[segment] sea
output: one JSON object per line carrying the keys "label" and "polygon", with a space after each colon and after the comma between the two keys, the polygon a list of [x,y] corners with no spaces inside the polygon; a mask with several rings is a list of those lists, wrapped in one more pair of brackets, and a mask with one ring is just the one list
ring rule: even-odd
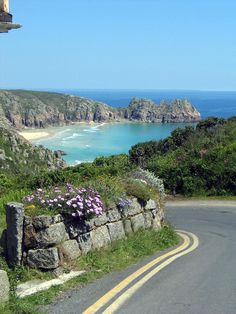
{"label": "sea", "polygon": [[[145,141],[162,139],[170,135],[173,130],[177,128],[182,128],[190,124],[182,123],[177,123],[161,124],[155,123],[151,124],[141,123],[113,123],[91,124],[82,123],[73,125],[53,128],[48,130],[54,134],[51,137],[33,141],[35,145],[42,145],[53,150],[62,150],[67,154],[63,157],[68,164],[73,165],[85,162],[91,162],[97,157],[106,156],[123,153],[127,153],[133,145]],[[158,103],[162,100],[170,101],[174,99],[188,99],[197,109],[201,114],[202,118],[206,118],[212,116],[225,118],[236,115],[236,92],[208,91],[201,91],[147,90],[55,90],[53,91],[84,97],[103,102],[113,107],[127,107],[133,97],[148,98]]]}

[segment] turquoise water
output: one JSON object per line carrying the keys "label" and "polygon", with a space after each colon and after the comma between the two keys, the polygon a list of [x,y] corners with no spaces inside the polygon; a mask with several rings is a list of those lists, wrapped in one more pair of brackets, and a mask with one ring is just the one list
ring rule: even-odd
{"label": "turquoise water", "polygon": [[72,165],[86,161],[92,161],[99,156],[107,156],[122,153],[127,153],[133,144],[150,140],[155,140],[164,138],[170,135],[171,132],[178,127],[183,127],[190,124],[181,123],[175,124],[157,124],[133,123],[93,124],[93,125],[82,123],[84,124],[79,124],[57,128],[49,129],[53,131],[54,136],[46,139],[36,140],[33,142],[37,145],[42,145],[53,150],[61,150],[65,151],[67,155],[63,157],[68,163]]}
{"label": "turquoise water", "polygon": [[[53,129],[56,135],[53,138],[35,141],[34,143],[43,145],[51,149],[56,150],[60,149],[65,151],[68,155],[64,158],[70,165],[84,161],[91,161],[100,156],[107,156],[112,154],[127,153],[132,145],[149,140],[165,138],[177,127],[184,127],[185,124],[128,124],[120,124],[92,125],[82,124]],[[104,102],[114,107],[126,107],[134,96],[152,99],[158,103],[163,99],[171,101],[176,98],[186,98],[190,100],[200,112],[203,118],[211,116],[224,117],[224,118],[236,115],[236,92],[199,91],[169,90],[96,90],[65,90],[59,92],[65,92],[71,94],[90,98]]]}

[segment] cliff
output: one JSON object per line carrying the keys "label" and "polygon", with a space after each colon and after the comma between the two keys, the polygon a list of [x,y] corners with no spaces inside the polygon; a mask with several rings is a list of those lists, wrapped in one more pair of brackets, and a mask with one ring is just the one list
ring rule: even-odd
{"label": "cliff", "polygon": [[26,174],[29,173],[35,173],[39,172],[44,169],[47,170],[62,168],[66,165],[64,161],[60,159],[60,156],[58,152],[53,152],[45,148],[41,147],[37,147],[33,145],[22,137],[13,129],[11,129],[6,126],[0,126],[0,172],[9,172],[12,174],[16,174],[22,172]]}
{"label": "cliff", "polygon": [[163,102],[159,105],[150,100],[136,98],[132,99],[127,108],[113,108],[103,103],[81,97],[73,96],[64,94],[43,92],[36,92],[19,90],[13,91],[0,91],[0,123],[9,124],[17,128],[30,127],[42,128],[48,126],[59,125],[63,125],[67,123],[78,122],[88,122],[92,121],[97,122],[110,122],[127,120],[129,121],[152,122],[195,122],[201,119],[200,114],[195,107],[185,100],[176,100],[171,103]]}
{"label": "cliff", "polygon": [[130,103],[126,111],[126,117],[132,121],[153,122],[169,123],[172,122],[193,122],[201,120],[200,114],[192,104],[186,100],[175,100],[170,103],[163,101],[158,105],[151,100],[137,98],[133,98]]}

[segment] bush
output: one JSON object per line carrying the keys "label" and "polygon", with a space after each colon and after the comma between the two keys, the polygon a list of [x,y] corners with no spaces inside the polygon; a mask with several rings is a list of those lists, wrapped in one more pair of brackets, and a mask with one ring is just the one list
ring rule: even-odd
{"label": "bush", "polygon": [[139,169],[131,173],[132,177],[136,179],[144,180],[148,185],[157,190],[157,192],[162,200],[165,196],[165,191],[163,181],[153,173],[147,170],[144,170],[140,168]]}
{"label": "bush", "polygon": [[189,127],[174,130],[171,135],[167,138],[158,142],[148,142],[135,145],[129,152],[131,162],[135,163],[152,172],[163,180],[165,187],[167,191],[174,194],[195,195],[236,195],[236,144],[235,140],[236,136],[236,117],[227,120],[212,117],[202,121],[195,128]]}
{"label": "bush", "polygon": [[15,182],[14,183],[14,179],[8,175],[4,174],[5,173],[0,173],[0,195],[8,189],[13,187]]}
{"label": "bush", "polygon": [[130,179],[126,181],[125,186],[126,192],[128,196],[132,196],[136,197],[139,201],[144,202],[146,202],[152,198],[154,193],[153,192],[148,186],[147,184],[137,179]]}
{"label": "bush", "polygon": [[112,207],[115,202],[115,205],[121,196],[122,198],[125,194],[125,187],[122,178],[108,175],[104,175],[96,178],[97,179],[90,180],[83,184],[83,186],[88,186],[92,187],[99,192],[106,207],[107,208]]}
{"label": "bush", "polygon": [[157,141],[148,141],[150,142],[141,143],[137,144],[132,147],[131,148],[129,152],[129,158],[131,163],[137,165],[144,168],[147,162],[152,156],[160,153],[159,142]]}

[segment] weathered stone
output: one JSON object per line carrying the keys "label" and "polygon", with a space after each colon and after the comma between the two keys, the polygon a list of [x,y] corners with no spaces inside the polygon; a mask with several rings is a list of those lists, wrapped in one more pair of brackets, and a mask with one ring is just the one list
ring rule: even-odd
{"label": "weathered stone", "polygon": [[104,247],[108,245],[111,242],[109,233],[107,227],[108,226],[102,226],[98,228],[91,231],[92,246],[94,249]]}
{"label": "weathered stone", "polygon": [[3,252],[4,252],[4,255],[7,251],[7,230],[4,230],[1,235],[0,240],[0,253]]}
{"label": "weathered stone", "polygon": [[64,223],[60,222],[62,223],[55,224],[50,226],[50,227],[40,231],[39,233],[38,231],[37,237],[38,245],[41,247],[49,247],[49,246],[58,244],[64,241],[69,240],[69,237],[66,231],[66,229]]}
{"label": "weathered stone", "polygon": [[74,239],[80,235],[88,232],[94,227],[94,223],[93,220],[89,221],[84,221],[76,219],[73,219],[66,223],[66,227],[71,239]]}
{"label": "weathered stone", "polygon": [[28,225],[32,224],[32,218],[29,216],[24,216],[24,226],[28,226]]}
{"label": "weathered stone", "polygon": [[2,270],[0,270],[0,304],[8,301],[9,299],[10,286],[8,277],[6,272]]}
{"label": "weathered stone", "polygon": [[133,198],[131,202],[130,206],[127,206],[122,209],[122,216],[124,217],[128,217],[136,215],[142,212],[142,208],[140,204],[136,198]]}
{"label": "weathered stone", "polygon": [[70,240],[63,242],[60,246],[60,251],[65,259],[72,260],[77,258],[81,255],[81,251],[80,251],[78,242],[75,240]]}
{"label": "weathered stone", "polygon": [[124,220],[123,225],[124,223],[124,230],[126,235],[128,235],[132,233],[133,232],[131,224],[131,221],[129,219],[125,219],[127,220]]}
{"label": "weathered stone", "polygon": [[146,203],[145,209],[148,210],[152,210],[157,208],[157,205],[155,201],[151,199]]}
{"label": "weathered stone", "polygon": [[59,267],[53,270],[53,274],[57,277],[61,276],[65,273],[65,269],[61,266],[59,266]]}
{"label": "weathered stone", "polygon": [[158,216],[161,222],[162,221],[165,219],[165,213],[163,207],[161,207],[161,209],[160,207],[158,211],[157,214],[158,212]]}
{"label": "weathered stone", "polygon": [[95,228],[95,219],[97,218],[91,218],[93,219],[86,220],[85,223],[87,230],[90,231]]}
{"label": "weathered stone", "polygon": [[17,266],[21,264],[22,254],[23,231],[24,215],[24,209],[23,204],[17,203],[8,203],[6,206],[6,210],[7,232],[7,253],[9,264],[13,266]]}
{"label": "weathered stone", "polygon": [[59,223],[64,221],[64,219],[62,215],[60,214],[53,216],[52,219],[52,224],[54,224]]}
{"label": "weathered stone", "polygon": [[35,229],[39,230],[48,228],[52,223],[52,218],[51,216],[41,215],[43,216],[39,216],[33,217],[32,221],[33,225],[35,228]]}
{"label": "weathered stone", "polygon": [[37,238],[37,234],[35,228],[34,229],[33,225],[28,225],[24,227],[24,239],[23,244],[24,242],[24,247],[28,249],[37,248],[38,244]]}
{"label": "weathered stone", "polygon": [[111,241],[115,241],[121,239],[125,237],[125,233],[122,221],[117,221],[119,222],[115,222],[107,224],[107,225],[109,232]]}
{"label": "weathered stone", "polygon": [[103,214],[95,218],[94,221],[95,226],[99,227],[100,226],[104,225],[108,222],[108,218],[104,212]]}
{"label": "weathered stone", "polygon": [[155,209],[151,211],[153,219],[154,218],[155,218],[157,214],[157,210]]}
{"label": "weathered stone", "polygon": [[91,252],[92,246],[92,242],[91,235],[88,231],[88,233],[83,234],[79,236],[78,235],[77,242],[78,240],[79,247],[82,252],[82,254],[87,254],[90,250]]}
{"label": "weathered stone", "polygon": [[145,227],[145,223],[144,216],[141,214],[131,217],[131,222],[132,228],[134,232],[138,231],[140,229],[144,229]]}
{"label": "weathered stone", "polygon": [[121,215],[117,208],[113,208],[115,209],[108,210],[107,213],[108,220],[111,222],[119,221],[121,219]]}
{"label": "weathered stone", "polygon": [[152,227],[153,217],[152,219],[152,214],[149,210],[149,212],[145,212],[144,214],[145,224],[145,228],[150,228]]}
{"label": "weathered stone", "polygon": [[49,270],[57,268],[59,265],[59,260],[58,249],[56,248],[50,248],[48,249],[43,249],[33,250],[29,250],[27,259],[28,265],[35,268]]}
{"label": "weathered stone", "polygon": [[153,222],[152,226],[154,230],[160,230],[161,228],[161,222],[158,216],[156,216],[153,220]]}

